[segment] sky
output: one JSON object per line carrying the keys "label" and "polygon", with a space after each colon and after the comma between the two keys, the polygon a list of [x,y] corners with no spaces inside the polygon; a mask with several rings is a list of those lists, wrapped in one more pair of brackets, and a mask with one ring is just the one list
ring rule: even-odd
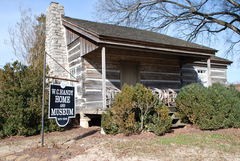
{"label": "sky", "polygon": [[[17,22],[20,21],[20,8],[24,10],[30,8],[34,16],[35,15],[39,15],[42,13],[46,14],[46,10],[49,5],[53,0],[0,0],[0,23],[1,21],[0,30],[0,67],[3,67],[6,63],[11,62],[12,62],[17,59],[18,59],[15,55],[11,46],[9,39],[9,28],[10,28],[14,27]],[[62,5],[64,6],[65,11],[65,15],[82,19],[90,20],[95,21],[96,19],[94,16],[94,11],[96,4],[96,0],[57,0],[53,2],[58,2]]]}
{"label": "sky", "polygon": [[[7,63],[12,62],[19,59],[15,56],[9,41],[9,34],[8,30],[14,26],[20,19],[20,8],[25,9],[31,9],[33,15],[39,15],[42,13],[46,13],[47,8],[52,1],[50,0],[0,0],[0,23],[1,21],[0,30],[0,67],[3,67]],[[96,3],[99,0],[54,0],[64,6],[66,16],[93,21],[97,21],[97,16],[94,17],[95,13]],[[228,67],[227,78],[229,83],[240,83],[240,62],[237,62],[237,60],[232,60],[235,58],[227,58],[234,62],[232,65]],[[223,57],[223,48],[221,45],[213,47],[220,51],[216,55]]]}

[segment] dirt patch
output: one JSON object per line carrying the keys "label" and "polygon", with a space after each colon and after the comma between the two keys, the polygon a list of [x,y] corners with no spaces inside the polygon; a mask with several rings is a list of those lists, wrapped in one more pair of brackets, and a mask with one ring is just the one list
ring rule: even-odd
{"label": "dirt patch", "polygon": [[4,139],[0,141],[0,160],[16,160],[20,161],[31,160],[40,160],[44,161],[51,160],[69,160],[74,161],[83,160],[92,161],[96,160],[100,161],[115,160],[145,160],[215,160],[240,160],[240,129],[225,129],[214,131],[203,131],[193,126],[188,126],[184,128],[173,129],[170,133],[168,133],[163,136],[156,136],[152,133],[148,132],[144,132],[139,135],[123,136],[125,135],[119,134],[114,136],[108,135],[100,135],[100,127],[92,127],[88,129],[76,128],[62,132],[56,132],[45,134],[45,147],[40,147],[40,135],[29,137],[20,137],[18,136]]}

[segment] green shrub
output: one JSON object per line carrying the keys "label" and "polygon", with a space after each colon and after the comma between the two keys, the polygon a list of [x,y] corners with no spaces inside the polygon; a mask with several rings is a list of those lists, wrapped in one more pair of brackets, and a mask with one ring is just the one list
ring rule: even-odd
{"label": "green shrub", "polygon": [[119,132],[123,133],[127,135],[135,133],[138,133],[137,122],[135,116],[136,111],[137,109],[135,107],[135,102],[133,101],[134,97],[134,88],[131,86],[124,85],[123,89],[122,87],[122,92],[116,96],[116,98],[111,109],[112,115],[114,121],[117,125],[119,129]]}
{"label": "green shrub", "polygon": [[240,122],[240,110],[239,112],[240,106],[240,100],[238,96],[238,92],[235,89],[226,87],[220,84],[213,84],[213,86],[209,87],[208,90],[208,95],[212,105],[213,106],[212,115],[210,116],[203,117],[204,119],[199,122],[199,125],[204,129],[215,129],[233,127],[240,127],[240,126],[238,126]]}
{"label": "green shrub", "polygon": [[109,110],[108,110],[102,114],[101,125],[103,128],[105,132],[105,133],[110,134],[117,134],[119,130],[119,129],[118,125],[114,122],[113,117],[113,115],[111,111]]}
{"label": "green shrub", "polygon": [[164,108],[162,104],[157,97],[152,94],[151,90],[147,88],[140,84],[136,84],[138,85],[134,86],[123,85],[122,92],[117,95],[113,104],[111,108],[102,115],[102,126],[106,133],[109,134],[123,133],[127,135],[139,133],[144,130],[152,131],[158,135],[160,135],[168,131],[171,126],[171,119],[168,114],[169,112],[167,108]]}
{"label": "green shrub", "polygon": [[159,107],[154,114],[149,116],[150,118],[148,124],[146,125],[148,130],[148,131],[152,131],[153,132],[157,135],[162,135],[166,133],[170,129],[172,124],[172,120],[169,116],[169,111],[168,107],[164,106],[160,107]]}
{"label": "green shrub", "polygon": [[[12,64],[8,64],[2,69],[0,69],[0,131],[0,137],[3,137],[17,135],[23,135],[27,136],[37,134],[39,134],[41,130],[41,113],[42,81],[42,73],[39,69],[35,69],[31,66],[26,66],[16,61]],[[47,118],[47,106],[45,107],[45,131],[51,131],[60,129],[55,122],[51,121]],[[47,98],[45,104],[47,105]],[[48,97],[46,92],[46,98]]]}
{"label": "green shrub", "polygon": [[154,108],[159,108],[157,107],[161,106],[161,102],[159,100],[157,96],[153,95],[152,91],[150,89],[146,88],[141,84],[136,84],[136,85],[134,88],[134,93],[133,100],[135,103],[135,108],[136,106],[139,111],[140,125],[140,131],[141,131],[146,127],[144,127],[148,122],[147,118],[150,113],[154,111]]}
{"label": "green shrub", "polygon": [[[202,109],[211,109],[211,105],[209,101],[207,93],[207,89],[200,84],[192,84],[187,86],[186,86],[181,89],[179,94],[178,95],[176,101],[178,111],[179,109],[180,116],[181,114],[184,119],[185,115],[189,121],[190,122],[194,124],[198,123],[199,117],[198,113],[199,115],[202,111],[204,113],[204,110]],[[207,114],[207,110],[206,113],[203,115]]]}
{"label": "green shrub", "polygon": [[240,127],[240,105],[239,92],[234,89],[230,87],[226,87],[220,84],[213,84],[210,88],[206,88],[199,84],[193,84],[183,87],[177,97],[176,104],[177,102],[177,108],[181,114],[186,116],[190,122],[197,125],[202,129],[216,129],[232,127]]}

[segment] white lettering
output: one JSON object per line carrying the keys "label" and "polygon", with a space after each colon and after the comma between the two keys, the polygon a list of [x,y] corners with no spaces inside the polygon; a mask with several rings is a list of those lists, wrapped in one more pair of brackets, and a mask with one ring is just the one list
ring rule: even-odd
{"label": "white lettering", "polygon": [[55,103],[70,103],[70,96],[55,96]]}
{"label": "white lettering", "polygon": [[62,115],[69,115],[73,116],[74,115],[73,110],[74,109],[60,108],[54,108],[56,109],[51,109],[51,115],[57,116]]}
{"label": "white lettering", "polygon": [[55,94],[56,93],[56,89],[52,89],[52,94]]}

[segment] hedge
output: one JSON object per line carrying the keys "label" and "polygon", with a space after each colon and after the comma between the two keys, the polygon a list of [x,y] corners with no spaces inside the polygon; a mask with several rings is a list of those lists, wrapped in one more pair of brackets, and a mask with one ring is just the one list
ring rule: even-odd
{"label": "hedge", "polygon": [[182,119],[187,119],[191,123],[197,125],[201,129],[208,129],[212,130],[224,128],[228,128],[232,127],[239,128],[240,126],[240,94],[235,88],[231,87],[227,87],[223,85],[219,84],[214,84],[207,88],[199,84],[193,84],[185,86],[181,89],[178,95],[176,100],[177,108],[179,112],[183,117]]}

